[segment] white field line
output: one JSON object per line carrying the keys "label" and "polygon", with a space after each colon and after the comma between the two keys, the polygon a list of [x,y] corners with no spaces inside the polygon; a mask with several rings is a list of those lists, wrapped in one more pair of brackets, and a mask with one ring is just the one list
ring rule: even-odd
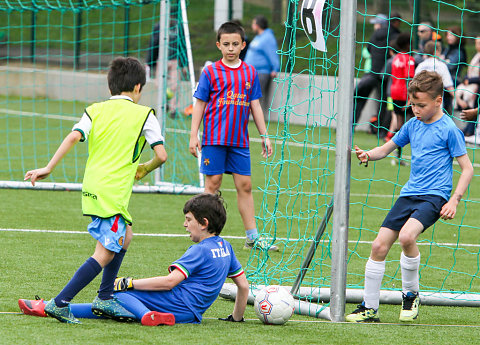
{"label": "white field line", "polygon": [[[47,118],[60,120],[79,121],[81,117],[75,117],[56,114],[44,114],[35,112],[31,112],[21,111],[5,108],[0,108],[0,112],[16,115],[33,117],[35,116]],[[326,145],[322,144],[310,144],[302,143],[288,142],[287,146],[325,149],[335,151],[335,147],[330,147]],[[166,131],[176,133],[184,134],[188,134],[191,132],[188,130],[179,129],[171,128],[166,128]],[[250,141],[259,143],[263,142],[261,138],[250,137]],[[480,167],[480,163],[474,163],[473,166],[476,167]],[[409,156],[404,156],[404,158],[408,160],[412,158]],[[458,166],[458,162],[455,160],[453,164]],[[280,140],[274,140],[275,143],[280,143]]]}
{"label": "white field line", "polygon": [[[0,228],[0,232],[16,232],[39,233],[46,233],[69,234],[74,234],[87,235],[90,234],[86,231],[53,230],[35,229],[20,229],[4,228]],[[436,246],[465,247],[480,247],[480,244],[456,243],[428,243],[420,242],[416,245],[423,246],[428,246],[432,245]],[[190,234],[176,234],[154,233],[134,233],[134,236],[155,237],[166,237],[175,238],[188,237]],[[236,236],[222,235],[222,237],[226,239],[243,240],[246,238],[242,236]],[[281,238],[279,237],[275,239],[278,241],[287,241],[296,242],[301,240],[297,238]],[[373,241],[349,241],[350,244],[368,244],[370,245]],[[398,244],[396,241],[395,243],[397,246]],[[312,241],[310,238],[308,241]]]}
{"label": "white field line", "polygon": [[[444,324],[416,324],[394,323],[374,323],[372,322],[366,323],[339,322],[334,324],[351,325],[354,327],[359,327],[353,325],[370,325],[375,326],[381,325],[409,327],[449,327],[470,328],[480,328],[480,325],[466,325]],[[288,323],[317,323],[332,324],[332,322],[327,320],[301,320],[289,319]],[[203,319],[214,320],[218,320],[218,318],[208,317],[203,317]],[[259,319],[249,318],[244,321],[259,321]]]}

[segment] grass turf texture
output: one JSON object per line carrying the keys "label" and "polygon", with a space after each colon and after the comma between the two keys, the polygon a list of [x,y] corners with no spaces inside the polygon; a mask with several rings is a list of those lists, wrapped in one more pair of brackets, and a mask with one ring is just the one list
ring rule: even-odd
{"label": "grass turf texture", "polygon": [[[331,344],[345,344],[355,339],[356,343],[371,343],[372,339],[388,339],[389,344],[419,343],[451,343],[450,333],[454,332],[462,341],[474,343],[480,334],[480,321],[472,317],[476,311],[471,308],[437,307],[421,306],[419,325],[406,328],[395,325],[366,325],[332,324],[328,322],[290,322],[281,327],[265,326],[258,321],[251,306],[247,307],[247,323],[241,325],[221,322],[213,319],[231,314],[233,303],[219,298],[205,314],[206,318],[201,325],[179,325],[172,327],[148,328],[135,324],[123,324],[102,320],[83,320],[83,326],[69,327],[51,319],[6,314],[0,315],[4,335],[0,341],[5,344],[106,343],[124,338],[131,344],[157,342],[158,338],[167,343],[185,344],[189,343],[218,344],[233,341],[238,344],[282,343],[287,338],[295,337],[295,343],[308,344],[319,342]],[[92,254],[94,243],[88,234],[0,232],[2,260],[0,266],[2,273],[0,311],[18,312],[17,298],[31,298],[36,294],[46,299],[54,297],[84,260]],[[89,220],[81,215],[80,193],[18,190],[1,190],[0,208],[3,212],[2,228],[85,231]],[[366,169],[356,165],[356,160],[352,156],[352,193],[350,213],[350,240],[355,240],[362,231],[362,240],[374,238],[376,230],[394,199],[381,196],[392,194],[392,183],[379,183],[371,185],[367,212],[362,211],[368,185],[373,170],[375,179],[392,179],[395,173],[390,166],[389,158],[371,165]],[[141,277],[167,274],[166,267],[192,244],[188,237],[169,238],[136,236],[133,240],[119,274]],[[132,194],[130,210],[134,218],[134,232],[184,234],[182,207],[189,196]],[[228,208],[228,219],[223,235],[244,237],[242,224],[237,209],[233,183],[229,176],[225,176],[223,189]],[[260,145],[253,141],[252,148],[253,183],[257,214],[263,197],[256,187],[264,187],[263,166],[259,155]],[[353,243],[348,247],[357,251],[349,260],[349,282],[359,282],[363,273],[363,261],[357,260],[357,255],[367,257],[370,245]],[[433,236],[430,229],[419,238],[424,241],[434,237],[437,242],[456,242],[457,233],[448,228],[461,221],[457,219],[448,223],[438,222]],[[400,306],[381,305],[380,314],[382,322],[397,323]],[[100,282],[98,278],[75,298],[76,303],[92,301]],[[353,141],[361,147],[368,148],[377,145],[378,140],[373,136],[357,132]],[[242,264],[246,265],[250,253],[242,250],[243,239],[230,239],[234,249]],[[476,270],[476,255],[460,255],[461,251],[457,251],[458,265]],[[422,273],[422,284],[441,281],[445,272],[429,270]],[[388,263],[383,287],[391,287],[399,281],[389,279],[397,263]],[[447,267],[453,253],[431,257],[433,265],[441,267],[445,260]],[[473,212],[468,212],[463,219],[464,224],[475,224]],[[399,247],[394,245],[388,259],[398,261]],[[478,195],[478,184],[472,183],[470,191],[470,200]],[[402,167],[399,180],[406,181],[410,169]],[[298,156],[304,149],[292,146],[289,150],[292,156]],[[294,315],[292,320],[311,321],[315,319]],[[478,243],[470,235],[460,242]],[[291,133],[300,133],[301,127],[290,126]],[[427,326],[434,324],[459,326],[454,328]],[[289,180],[293,181],[299,178],[292,169]],[[334,132],[322,132],[322,140],[327,133],[334,140]],[[351,312],[356,306],[347,304],[346,313]],[[428,247],[421,247],[422,254],[427,254]],[[281,254],[273,253],[272,258],[278,260]],[[468,280],[455,283],[464,287]],[[333,169],[334,159],[326,164]],[[459,327],[466,324],[479,327]],[[280,225],[279,232],[286,230]]]}

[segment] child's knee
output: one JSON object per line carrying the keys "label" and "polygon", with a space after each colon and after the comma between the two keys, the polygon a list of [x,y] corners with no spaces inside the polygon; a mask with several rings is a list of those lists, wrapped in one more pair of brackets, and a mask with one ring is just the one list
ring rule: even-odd
{"label": "child's knee", "polygon": [[237,192],[245,193],[249,193],[249,195],[252,191],[252,186],[251,179],[250,179],[245,178],[239,181],[236,181],[235,185],[236,185]]}
{"label": "child's knee", "polygon": [[400,232],[398,240],[402,248],[408,248],[415,244],[416,244],[416,235],[415,237],[412,233],[406,232]]}
{"label": "child's knee", "polygon": [[376,261],[380,261],[384,260],[387,255],[390,248],[387,244],[382,241],[378,239],[375,239],[372,244],[372,246],[371,250],[372,254],[371,257]]}

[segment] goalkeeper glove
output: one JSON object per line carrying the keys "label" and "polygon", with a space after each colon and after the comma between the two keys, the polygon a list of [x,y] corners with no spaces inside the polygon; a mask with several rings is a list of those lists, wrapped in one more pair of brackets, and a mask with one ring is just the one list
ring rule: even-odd
{"label": "goalkeeper glove", "polygon": [[237,321],[237,320],[234,319],[232,314],[227,317],[225,318],[220,318],[218,319],[222,321],[233,322],[244,322],[244,318],[242,316],[242,319]]}
{"label": "goalkeeper glove", "polygon": [[120,292],[129,290],[134,288],[133,285],[133,278],[131,277],[118,277],[115,279],[114,286],[114,292]]}

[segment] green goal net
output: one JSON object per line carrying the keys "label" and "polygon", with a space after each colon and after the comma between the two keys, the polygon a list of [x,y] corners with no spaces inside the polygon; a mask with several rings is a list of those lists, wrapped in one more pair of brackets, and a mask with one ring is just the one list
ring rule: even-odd
{"label": "green goal net", "polygon": [[[249,281],[256,285],[295,285],[300,271],[304,275],[297,295],[317,303],[330,300],[329,291],[332,281],[332,233],[339,229],[333,229],[331,218],[319,242],[315,240],[319,226],[326,215],[334,194],[343,191],[334,191],[335,167],[335,152],[343,143],[337,143],[336,134],[339,101],[346,101],[338,92],[340,25],[340,1],[301,1],[289,1],[289,15],[285,23],[285,32],[279,51],[282,62],[282,72],[275,80],[273,97],[269,111],[268,131],[274,146],[274,156],[264,161],[265,184],[258,188],[263,198],[256,218],[263,235],[281,248],[280,252],[252,251],[246,271]],[[478,177],[476,173],[468,190],[458,206],[455,219],[448,221],[440,220],[420,236],[418,243],[421,251],[420,286],[422,297],[428,303],[443,304],[471,302],[478,306],[480,298],[478,223],[475,214],[479,202]],[[354,153],[351,158],[351,167],[348,239],[347,302],[361,302],[365,264],[369,256],[372,243],[384,218],[398,196],[402,187],[409,177],[410,149],[407,145],[399,161],[394,154],[378,162],[371,162],[367,168],[359,165]],[[420,61],[431,55],[419,51],[419,28],[426,24],[434,34],[442,36],[442,52],[456,48],[466,49],[466,61],[454,61],[455,53],[448,58],[442,55],[437,59],[451,64],[454,82],[452,93],[455,99],[468,72],[478,75],[480,64],[470,64],[476,53],[475,39],[480,32],[473,24],[478,17],[480,8],[475,2],[457,1],[446,2],[431,0],[398,1],[390,0],[381,10],[387,19],[381,23],[387,26],[395,20],[399,21],[399,31],[411,34],[408,52]],[[376,48],[383,56],[381,63],[386,65],[391,55],[399,51],[390,40],[383,44],[370,41],[374,28],[372,19],[383,19],[370,1],[358,1],[356,17],[355,69],[356,85],[370,72],[379,80],[366,96],[358,94],[354,99],[348,99],[356,108],[361,100],[367,103],[355,120],[352,142],[365,150],[382,145],[390,124],[391,102],[388,97],[390,73],[376,64],[366,69],[362,48]],[[401,303],[400,246],[396,242],[387,257],[386,271],[382,284],[381,302]],[[463,120],[455,102],[447,111],[462,130],[477,120]],[[474,142],[466,147],[474,168],[478,167],[476,156],[477,147]],[[317,246],[310,264],[301,269],[312,245]],[[320,34],[326,43],[326,51],[316,49],[313,45],[320,40]],[[461,172],[454,160],[454,188]],[[478,91],[468,91],[474,100],[473,107],[478,107]],[[389,36],[395,34],[392,29],[386,31]]]}
{"label": "green goal net", "polygon": [[[22,177],[27,170],[45,165],[89,104],[110,98],[106,76],[110,60],[118,56],[135,56],[148,66],[149,77],[142,93],[140,103],[155,109],[165,135],[165,145],[170,161],[157,173],[145,179],[135,188],[140,191],[197,192],[203,183],[198,172],[198,162],[188,151],[192,87],[194,80],[191,57],[185,1],[163,1],[157,0],[141,1],[5,1],[0,4],[0,163],[0,184],[5,187],[26,187]],[[87,155],[87,145],[80,144],[61,163],[46,181],[45,188],[79,189]],[[147,147],[143,154],[142,160],[150,159],[152,152]],[[160,44],[168,54],[158,54]],[[164,58],[157,64],[165,68],[156,68],[158,57]]]}

